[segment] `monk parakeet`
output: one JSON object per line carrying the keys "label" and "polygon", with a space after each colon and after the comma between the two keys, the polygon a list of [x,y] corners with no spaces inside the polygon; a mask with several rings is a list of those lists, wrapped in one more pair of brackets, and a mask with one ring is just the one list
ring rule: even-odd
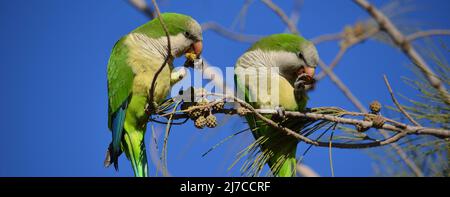
{"label": "monk parakeet", "polygon": [[[298,132],[303,126],[302,121],[293,118],[283,117],[283,110],[292,111],[299,111],[305,108],[308,99],[306,91],[312,88],[312,83],[316,65],[318,64],[318,54],[314,45],[303,37],[291,34],[275,34],[264,38],[253,44],[253,46],[238,59],[235,68],[235,79],[237,91],[245,96],[245,100],[255,108],[268,109],[277,109],[280,115],[266,115],[266,117],[271,119],[286,127]],[[297,140],[277,130],[258,119],[252,114],[247,114],[246,119],[256,140],[260,139],[260,149],[264,156],[259,158],[265,158],[264,163],[268,164],[274,176],[295,176]],[[260,93],[265,91],[269,93],[271,88],[278,88],[278,94],[268,96]],[[271,80],[278,80],[278,87],[272,87],[264,83],[270,84]],[[276,73],[270,71],[270,68],[278,68]]]}
{"label": "monk parakeet", "polygon": [[[115,44],[110,57],[107,70],[108,104],[108,126],[112,133],[112,140],[109,146],[105,162],[106,168],[112,164],[118,170],[118,158],[123,151],[131,162],[135,176],[143,177],[148,175],[148,167],[144,141],[144,136],[149,115],[145,110],[147,105],[152,105],[156,107],[163,102],[168,95],[171,87],[183,78],[186,72],[185,70],[173,71],[173,58],[172,58],[159,75],[157,79],[153,99],[154,103],[150,104],[148,99],[149,91],[155,73],[161,66],[168,54],[168,47],[167,38],[163,28],[158,18],[156,18],[141,26],[124,36]],[[171,41],[171,52],[173,57],[178,57],[185,53],[193,53],[200,56],[202,49],[202,33],[200,25],[192,18],[185,15],[173,13],[164,13],[161,16],[167,28]]]}

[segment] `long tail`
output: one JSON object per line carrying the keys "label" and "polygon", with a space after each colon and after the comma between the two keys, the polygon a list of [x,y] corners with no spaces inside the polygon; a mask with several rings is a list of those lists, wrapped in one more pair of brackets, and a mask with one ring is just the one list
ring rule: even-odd
{"label": "long tail", "polygon": [[104,163],[104,167],[108,167],[113,163],[116,171],[118,171],[118,158],[122,152],[121,146],[122,144],[123,135],[125,118],[126,110],[128,105],[128,101],[125,101],[119,109],[113,114],[111,118],[112,122],[111,123],[110,128],[112,132],[112,141],[109,146],[108,149]]}
{"label": "long tail", "polygon": [[[287,136],[268,125],[264,122],[260,120],[256,120],[253,115],[248,115],[247,120],[251,128],[254,129],[253,132],[255,139],[260,139],[261,143],[260,145],[261,151],[265,156],[261,158],[267,158],[267,163],[269,166],[273,175],[279,177],[290,177],[295,176],[296,172],[296,166],[297,162],[296,157],[296,153],[297,145],[298,141],[292,137]],[[291,121],[287,121],[287,123],[282,123],[282,125],[287,126],[291,128],[301,127],[301,123],[296,123]]]}
{"label": "long tail", "polygon": [[148,175],[148,165],[145,146],[144,140],[144,136],[145,130],[136,130],[129,132],[127,131],[124,136],[126,147],[126,151],[127,156],[130,160],[133,168],[134,173],[136,177],[147,177]]}

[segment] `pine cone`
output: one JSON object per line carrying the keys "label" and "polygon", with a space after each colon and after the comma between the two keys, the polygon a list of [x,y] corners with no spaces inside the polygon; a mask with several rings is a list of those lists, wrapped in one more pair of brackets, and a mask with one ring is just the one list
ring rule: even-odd
{"label": "pine cone", "polygon": [[[193,120],[197,119],[199,117],[203,114],[203,111],[199,109],[193,109],[195,110],[191,110],[188,112],[188,116]],[[191,106],[187,109],[191,109],[195,106]]]}
{"label": "pine cone", "polygon": [[207,123],[207,119],[203,116],[199,116],[195,121],[194,124],[197,128],[202,129],[203,129],[206,123]]}
{"label": "pine cone", "polygon": [[372,113],[377,114],[381,111],[382,106],[381,106],[380,102],[379,102],[375,100],[376,101],[373,101],[370,105],[370,109]]}
{"label": "pine cone", "polygon": [[209,102],[206,98],[202,98],[199,102],[198,100],[197,106],[204,106],[200,109],[204,112],[209,112],[211,110],[210,107],[206,107],[207,104],[209,104]]}
{"label": "pine cone", "polygon": [[217,126],[217,122],[216,117],[212,114],[211,114],[207,116],[206,119],[206,126],[210,128],[213,128]]}
{"label": "pine cone", "polygon": [[215,103],[216,104],[212,106],[212,109],[216,111],[218,111],[224,108],[224,102],[222,101],[217,101],[219,102]]}

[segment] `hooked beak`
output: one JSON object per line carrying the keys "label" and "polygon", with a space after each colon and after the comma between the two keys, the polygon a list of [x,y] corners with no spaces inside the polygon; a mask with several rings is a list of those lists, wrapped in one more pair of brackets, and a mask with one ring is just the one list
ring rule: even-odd
{"label": "hooked beak", "polygon": [[314,67],[306,66],[302,66],[298,71],[297,75],[305,81],[305,86],[306,90],[309,90],[314,88],[315,81],[314,76],[315,72],[315,68]]}
{"label": "hooked beak", "polygon": [[202,41],[198,41],[194,43],[191,46],[192,51],[198,56],[200,56],[201,52],[202,52],[203,46]]}
{"label": "hooked beak", "polygon": [[299,75],[297,76],[305,75],[305,73],[308,77],[313,78],[314,78],[315,70],[315,68],[313,67],[306,66],[302,66],[299,70],[297,74]]}
{"label": "hooked beak", "polygon": [[200,54],[202,53],[203,47],[202,41],[197,41],[192,44],[191,45],[189,49],[185,52],[186,54],[187,55],[189,54],[187,53],[193,53],[195,54],[193,57],[191,56],[186,56],[187,58],[184,64],[185,67],[192,68],[194,67],[194,59],[200,59]]}

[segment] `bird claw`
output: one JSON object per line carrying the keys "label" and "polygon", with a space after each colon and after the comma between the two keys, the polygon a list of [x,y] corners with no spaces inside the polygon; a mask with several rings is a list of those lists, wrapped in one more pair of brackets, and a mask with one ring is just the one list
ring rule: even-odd
{"label": "bird claw", "polygon": [[148,102],[146,105],[145,109],[146,113],[150,115],[156,113],[158,106],[158,104],[157,103],[153,101],[153,103],[151,106]]}
{"label": "bird claw", "polygon": [[304,92],[305,90],[305,86],[307,82],[306,83],[305,76],[307,74],[303,74],[298,76],[294,83],[294,88],[296,92]]}

